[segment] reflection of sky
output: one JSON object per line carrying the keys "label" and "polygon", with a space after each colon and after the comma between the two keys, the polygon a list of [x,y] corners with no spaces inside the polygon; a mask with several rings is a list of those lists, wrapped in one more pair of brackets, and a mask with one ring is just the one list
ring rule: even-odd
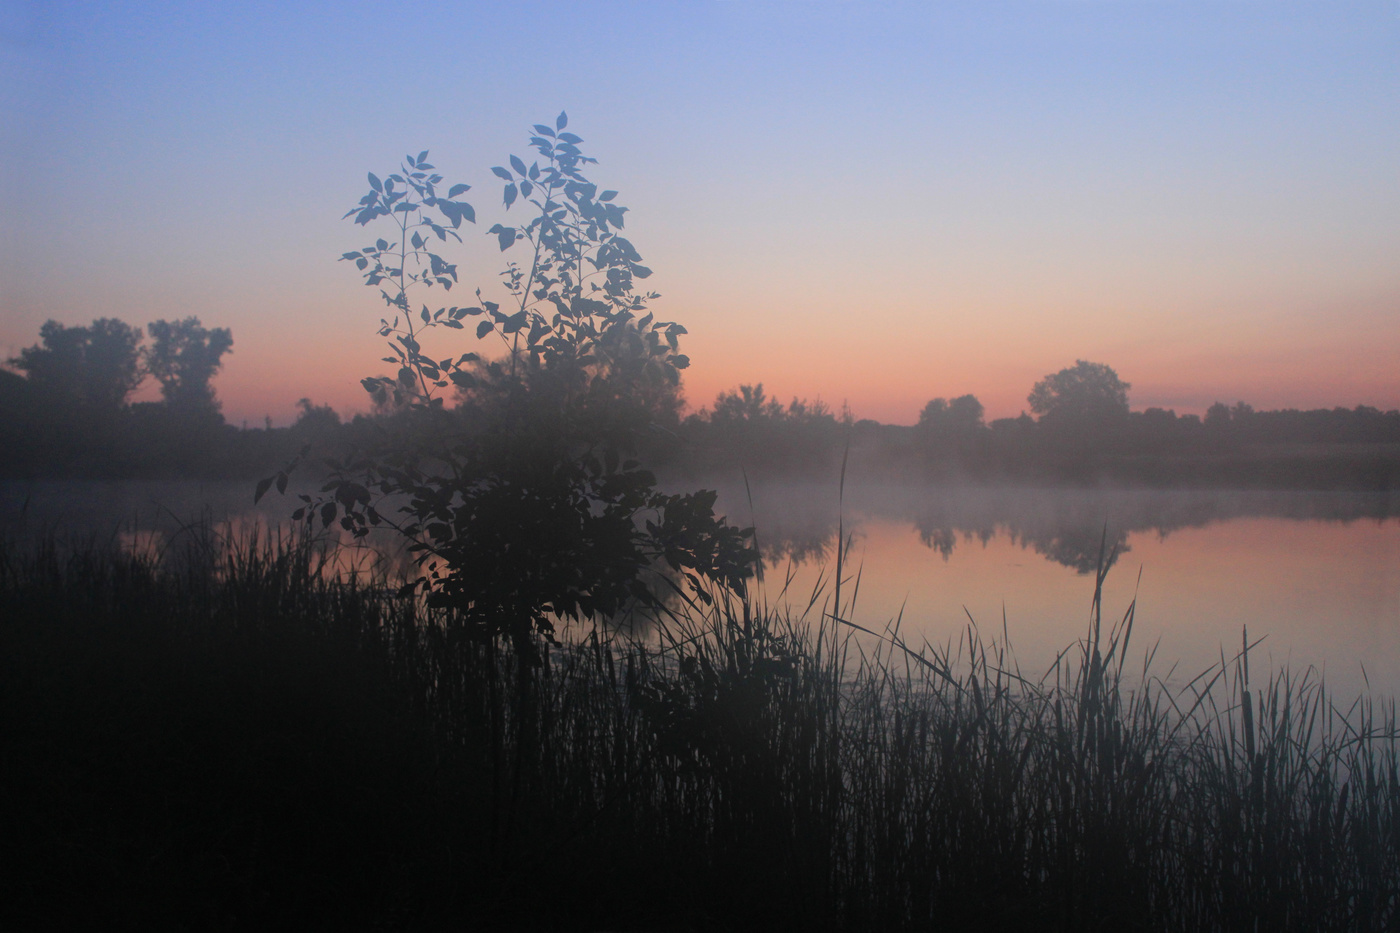
{"label": "reflection of sky", "polygon": [[[594,173],[634,209],[627,228],[656,274],[660,313],[690,328],[688,394],[697,407],[740,381],[764,381],[774,393],[849,401],[858,415],[909,424],[929,397],[977,393],[993,417],[1017,414],[1033,381],[1082,357],[1110,363],[1134,386],[1133,403],[1199,411],[1216,399],[1265,407],[1400,406],[1400,343],[1389,337],[1400,302],[1400,173],[1400,17],[1393,2],[1335,4],[1175,2],[847,3],[336,5],[2,2],[0,44],[0,284],[0,354],[32,344],[45,317],[76,325],[107,314],[136,323],[191,314],[234,330],[236,348],[217,384],[231,420],[287,419],[302,395],[346,409],[362,405],[357,379],[376,367],[375,300],[334,257],[365,239],[338,217],[359,195],[365,173],[427,146],[444,174],[473,183],[483,229],[499,217],[499,192],[487,169],[524,146],[524,128],[565,108],[602,163]],[[459,256],[466,281],[492,283],[500,258],[489,248]]]}
{"label": "reflection of sky", "polygon": [[[1163,677],[1173,662],[1189,678],[1238,647],[1245,626],[1252,639],[1267,636],[1254,658],[1256,671],[1287,662],[1300,671],[1309,664],[1325,668],[1330,685],[1352,692],[1362,686],[1362,663],[1374,689],[1400,695],[1400,521],[1363,519],[1346,522],[1301,521],[1275,517],[1237,517],[1162,535],[1152,529],[1124,534],[1127,549],[1106,579],[1104,601],[1105,625],[1122,617],[1136,594],[1138,601],[1132,663],[1140,666],[1143,651],[1161,639],[1156,672]],[[947,555],[922,544],[910,521],[883,516],[859,522],[849,571],[861,570],[860,596],[853,619],[874,629],[901,615],[905,640],[957,645],[972,614],[985,637],[1000,637],[1003,617],[1025,673],[1037,673],[1086,631],[1094,582],[1003,525],[989,535],[963,531]],[[804,595],[819,570],[814,563],[801,567],[790,591]]]}

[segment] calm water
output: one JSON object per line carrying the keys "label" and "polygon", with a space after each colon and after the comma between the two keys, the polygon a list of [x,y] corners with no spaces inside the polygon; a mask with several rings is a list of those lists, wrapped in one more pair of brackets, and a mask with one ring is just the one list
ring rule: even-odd
{"label": "calm water", "polygon": [[[843,507],[836,485],[754,485],[718,483],[721,510],[737,523],[755,525],[765,557],[766,597],[775,602],[789,576],[789,601],[804,603],[819,579],[831,581],[839,518],[851,543],[844,603],[860,574],[853,620],[875,629],[900,616],[906,641],[956,645],[973,618],[985,636],[1001,636],[1003,621],[1024,674],[1038,674],[1087,630],[1095,567],[1102,541],[1117,554],[1104,589],[1105,619],[1121,617],[1136,595],[1137,619],[1131,658],[1157,644],[1155,671],[1179,683],[1239,648],[1243,632],[1264,640],[1251,656],[1254,671],[1268,663],[1317,667],[1337,690],[1354,693],[1368,681],[1377,693],[1400,695],[1400,494],[1099,491],[847,486]],[[254,511],[250,484],[48,483],[0,485],[0,521],[12,528],[48,526],[81,533],[116,534],[141,529],[147,542],[177,536],[180,524],[207,512],[214,520],[284,519],[296,502],[273,495]]]}
{"label": "calm water", "polygon": [[1246,628],[1251,641],[1265,639],[1251,655],[1251,668],[1287,663],[1296,671],[1313,664],[1338,691],[1355,692],[1368,682],[1377,693],[1400,693],[1400,495],[1374,494],[1082,491],[1014,489],[848,488],[842,511],[834,487],[753,487],[751,504],[743,488],[723,490],[722,504],[734,520],[755,523],[765,552],[768,590],[791,574],[790,592],[808,593],[823,566],[829,575],[834,559],[838,510],[851,541],[849,575],[861,574],[853,621],[875,629],[899,617],[905,641],[957,646],[972,617],[984,636],[1001,636],[1003,622],[1024,674],[1043,673],[1057,653],[1087,632],[1094,578],[1101,542],[1117,554],[1103,590],[1105,625],[1138,601],[1131,657],[1140,665],[1144,650],[1158,645],[1153,669],[1179,683],[1238,650]]}

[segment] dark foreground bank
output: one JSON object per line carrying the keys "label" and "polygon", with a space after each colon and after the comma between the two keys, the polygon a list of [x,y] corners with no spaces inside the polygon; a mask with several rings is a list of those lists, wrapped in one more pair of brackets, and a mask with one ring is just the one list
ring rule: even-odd
{"label": "dark foreground bank", "polygon": [[979,643],[952,659],[865,637],[863,658],[847,627],[731,599],[689,608],[646,644],[589,636],[545,649],[542,664],[521,666],[508,649],[465,639],[453,623],[371,581],[334,582],[321,573],[316,549],[292,540],[227,542],[193,528],[159,560],[131,557],[106,544],[4,543],[0,559],[0,825],[12,865],[0,878],[0,923],[6,928],[199,929],[922,930],[1389,930],[1400,921],[1400,759],[1392,699],[1336,703],[1310,677],[1253,670],[1242,655],[1177,692],[1141,675],[1141,649],[1130,642],[1131,617],[1067,653],[1063,666],[1042,683],[1019,679],[1012,660]]}

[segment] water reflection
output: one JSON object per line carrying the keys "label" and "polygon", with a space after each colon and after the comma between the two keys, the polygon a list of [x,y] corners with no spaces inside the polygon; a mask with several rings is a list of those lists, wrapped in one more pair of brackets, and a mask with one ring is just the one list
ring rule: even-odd
{"label": "water reflection", "polygon": [[[908,522],[922,545],[949,561],[958,547],[985,546],[1001,534],[1009,537],[1016,545],[1085,576],[1095,571],[1101,550],[1115,563],[1133,550],[1128,536],[1148,532],[1162,538],[1181,530],[1249,518],[1270,518],[1318,522],[1388,521],[1400,514],[1400,497],[1393,493],[1072,490],[911,487],[858,488],[847,490],[843,518],[848,532],[869,520]],[[756,523],[765,562],[771,566],[792,562],[828,562],[834,557],[838,521],[843,515],[832,488],[784,485],[754,488],[737,508],[733,494],[720,500],[736,521]]]}
{"label": "water reflection", "polygon": [[[1267,638],[1261,660],[1324,668],[1335,687],[1400,691],[1400,493],[1071,490],[848,486],[842,499],[836,484],[756,485],[746,492],[741,479],[720,488],[720,509],[738,524],[755,526],[769,579],[761,597],[805,603],[808,591],[832,584],[838,528],[851,538],[846,574],[862,573],[856,619],[876,629],[895,616],[904,618],[909,641],[941,644],[965,633],[969,615],[999,632],[1004,613],[1020,660],[1028,671],[1052,662],[1057,652],[1085,634],[1093,571],[1105,542],[1119,567],[1106,582],[1105,607],[1118,614],[1138,598],[1141,645],[1161,644],[1160,654],[1193,675],[1217,659],[1221,646],[1238,645],[1242,628]],[[0,530],[54,531],[69,536],[108,539],[147,553],[178,547],[200,519],[212,520],[217,534],[232,538],[283,533],[295,499],[270,497],[254,509],[250,484],[146,483],[0,484]],[[338,575],[383,573],[391,580],[413,570],[411,559],[390,535],[371,540],[368,550],[332,527],[324,572]],[[670,593],[658,576],[658,595]]]}
{"label": "water reflection", "polygon": [[838,521],[852,540],[846,573],[862,575],[855,619],[874,629],[901,617],[907,638],[941,645],[964,636],[969,617],[999,636],[1004,616],[1018,657],[1028,671],[1045,668],[1063,648],[1084,636],[1100,547],[1105,544],[1119,566],[1105,584],[1105,613],[1120,615],[1138,599],[1138,645],[1160,645],[1159,657],[1189,679],[1239,643],[1243,629],[1266,639],[1257,656],[1262,667],[1287,663],[1297,671],[1314,664],[1342,693],[1367,687],[1390,695],[1400,691],[1400,497],[1392,493],[1166,491],[909,488],[848,488],[842,504],[831,487],[772,486],[722,500],[735,520],[757,524],[766,565],[792,576],[791,592],[798,592],[832,570]]}

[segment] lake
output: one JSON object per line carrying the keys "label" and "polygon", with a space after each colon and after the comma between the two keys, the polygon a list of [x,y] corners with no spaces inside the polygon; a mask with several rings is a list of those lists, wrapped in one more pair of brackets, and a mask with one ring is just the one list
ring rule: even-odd
{"label": "lake", "polygon": [[734,520],[755,524],[766,553],[767,587],[793,575],[789,590],[802,595],[834,561],[838,511],[850,540],[848,577],[860,571],[853,621],[875,629],[899,617],[906,642],[956,646],[973,618],[983,636],[1001,638],[1003,622],[1024,674],[1043,673],[1059,651],[1087,633],[1100,545],[1117,554],[1103,589],[1104,624],[1121,618],[1136,597],[1137,608],[1131,657],[1140,666],[1144,649],[1159,645],[1154,670],[1162,677],[1178,661],[1172,680],[1180,683],[1240,648],[1244,633],[1263,642],[1251,653],[1253,670],[1286,663],[1298,672],[1312,664],[1339,691],[1400,693],[1400,496],[1383,493],[1074,490],[848,486],[842,510],[835,486],[753,486],[724,489],[721,504]]}
{"label": "lake", "polygon": [[[755,526],[765,557],[764,599],[804,604],[818,580],[831,584],[839,520],[850,542],[842,603],[855,593],[851,620],[875,630],[900,617],[902,637],[910,644],[959,645],[972,618],[984,637],[1002,638],[1003,622],[1024,676],[1038,676],[1087,629],[1101,542],[1116,556],[1104,587],[1104,624],[1117,619],[1138,599],[1130,662],[1140,668],[1144,651],[1157,645],[1154,673],[1178,684],[1238,649],[1246,629],[1250,640],[1264,639],[1250,655],[1256,680],[1266,667],[1287,664],[1298,674],[1311,665],[1340,693],[1400,694],[1400,493],[1374,493],[1080,490],[1015,488],[847,485],[843,500],[836,484],[756,484],[728,481],[707,484],[720,490],[720,509],[738,524]],[[167,540],[203,513],[217,520],[281,520],[297,503],[273,494],[254,510],[250,483],[45,482],[0,484],[0,520],[9,528],[49,527],[86,534],[125,535],[124,541]]]}

